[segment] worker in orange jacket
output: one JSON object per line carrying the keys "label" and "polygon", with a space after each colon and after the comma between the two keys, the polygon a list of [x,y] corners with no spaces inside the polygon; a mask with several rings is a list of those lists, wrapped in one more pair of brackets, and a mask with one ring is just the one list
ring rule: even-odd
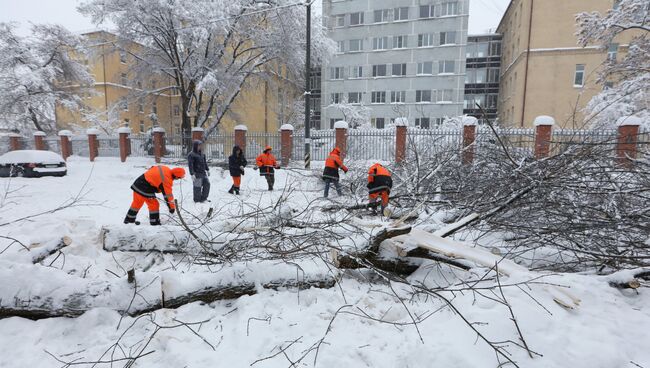
{"label": "worker in orange jacket", "polygon": [[381,196],[381,210],[383,214],[385,209],[388,206],[390,190],[392,187],[392,178],[389,171],[379,163],[376,163],[371,166],[368,172],[368,182],[367,187],[369,191],[369,206],[373,208],[373,212],[376,213],[376,202]]}
{"label": "worker in orange jacket", "polygon": [[323,179],[325,182],[324,197],[327,198],[331,184],[334,184],[338,195],[341,196],[342,194],[341,187],[339,181],[339,168],[342,169],[347,174],[348,168],[344,165],[340,155],[340,149],[336,146],[330,153],[325,162],[325,167],[323,173]]}
{"label": "worker in orange jacket", "polygon": [[277,169],[280,167],[277,162],[276,158],[274,156],[271,152],[273,148],[270,146],[266,146],[264,151],[256,159],[256,164],[260,171],[260,176],[265,176],[268,186],[268,190],[272,192],[275,181],[274,176],[275,169]]}
{"label": "worker in orange jacket", "polygon": [[136,223],[137,214],[145,202],[149,210],[150,222],[151,225],[161,225],[158,200],[155,193],[162,193],[171,214],[175,212],[174,196],[172,192],[173,180],[182,179],[185,175],[185,170],[179,167],[171,169],[168,166],[158,165],[149,169],[142,175],[135,180],[131,187],[133,191],[133,201],[124,220],[124,224]]}

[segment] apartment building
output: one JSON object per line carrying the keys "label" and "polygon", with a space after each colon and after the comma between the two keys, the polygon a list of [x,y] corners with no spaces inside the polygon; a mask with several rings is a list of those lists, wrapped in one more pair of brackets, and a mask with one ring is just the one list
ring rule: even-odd
{"label": "apartment building", "polygon": [[[82,94],[84,109],[83,113],[67,109],[63,106],[57,106],[56,113],[57,125],[58,129],[96,126],[98,121],[110,122],[112,126],[129,126],[134,133],[148,131],[154,124],[164,128],[168,134],[181,134],[182,114],[180,96],[175,88],[165,88],[174,84],[171,80],[158,76],[136,76],[132,71],[134,62],[132,54],[144,46],[133,42],[127,49],[131,52],[121,52],[113,49],[110,43],[116,41],[115,35],[105,31],[98,31],[84,34],[92,48],[89,56],[75,55],[80,61],[88,66],[96,82],[91,88],[95,92]],[[236,125],[245,124],[252,132],[276,132],[283,123],[295,123],[291,120],[296,116],[292,102],[300,97],[300,90],[280,78],[270,79],[252,78],[243,88],[219,127],[220,131],[231,132]],[[283,75],[282,67],[278,67],[272,75]]]}
{"label": "apartment building", "polygon": [[593,97],[607,87],[596,83],[599,69],[607,59],[615,59],[627,51],[627,45],[630,35],[625,35],[607,48],[603,49],[595,45],[582,47],[577,44],[575,15],[581,12],[599,11],[602,15],[614,6],[614,0],[512,0],[498,26],[497,33],[503,34],[502,49],[502,65],[498,114],[500,120],[503,125],[529,128],[537,115],[549,115],[554,117],[558,125],[569,128],[579,128],[584,126],[584,108]]}
{"label": "apartment building", "polygon": [[467,38],[465,88],[463,114],[476,117],[482,123],[486,118],[493,122],[497,117],[497,111],[499,91],[499,81],[501,65],[501,35],[497,34],[487,34],[483,35],[471,35]]}
{"label": "apartment building", "polygon": [[462,115],[465,72],[465,43],[467,35],[469,0],[323,0],[323,13],[329,35],[337,43],[337,52],[328,64],[322,68],[322,128],[331,128],[335,121],[343,119],[342,105],[369,108],[371,123],[375,128],[384,128],[396,117],[408,117],[411,123],[424,128],[429,128],[440,123],[446,117]]}

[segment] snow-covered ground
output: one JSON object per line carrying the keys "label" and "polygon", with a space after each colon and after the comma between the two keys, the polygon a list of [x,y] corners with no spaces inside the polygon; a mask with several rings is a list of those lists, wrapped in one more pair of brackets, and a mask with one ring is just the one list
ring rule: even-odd
{"label": "snow-covered ground", "polygon": [[[502,361],[457,312],[491,342],[505,342],[513,360],[521,367],[649,368],[650,297],[647,289],[621,291],[608,285],[609,277],[580,274],[545,274],[522,272],[500,277],[503,294],[493,287],[494,281],[477,282],[484,272],[465,272],[427,261],[408,280],[414,285],[424,285],[440,294],[412,294],[413,289],[403,283],[370,282],[365,272],[351,272],[341,276],[338,285],[330,289],[288,290],[260,290],[256,295],[206,304],[197,302],[174,309],[162,309],[142,317],[123,317],[109,308],[95,308],[77,318],[52,318],[35,321],[14,317],[0,320],[0,367],[57,367],[65,365],[56,361],[95,362],[145,354],[133,367],[290,367],[294,361],[301,367],[495,367]],[[14,296],[25,301],[34,291],[54,297],[79,283],[108,280],[119,288],[125,265],[136,268],[136,277],[167,277],[175,280],[175,288],[198,281],[198,267],[185,264],[177,256],[129,252],[108,252],[102,249],[100,233],[103,226],[119,228],[132,199],[131,182],[154,162],[146,159],[129,159],[125,164],[110,158],[98,158],[94,164],[75,156],[68,161],[68,176],[60,178],[0,179],[0,235],[16,239],[33,248],[43,247],[67,235],[73,242],[62,255],[54,254],[38,265],[32,265],[32,255],[16,244],[0,253],[0,305],[10,305]],[[284,195],[293,210],[313,201],[322,202],[320,181],[301,170],[279,170],[274,193],[266,192],[266,181],[250,168],[243,178],[241,198],[227,194],[231,181],[226,170],[212,169],[210,200],[224,223],[249,208],[271,205]],[[247,273],[257,283],[270,274],[290,274],[285,264],[251,263],[240,269],[215,269],[213,275],[218,283]],[[174,191],[183,208],[200,219],[209,207],[192,203],[190,179],[176,183]],[[553,301],[556,285],[581,301],[575,309],[566,309]],[[522,345],[503,298],[509,303],[533,357],[515,344]],[[129,304],[129,294],[105,293],[119,300],[107,301],[98,294],[94,296],[107,305]],[[74,206],[51,214],[32,216],[55,209],[76,197],[81,198]],[[145,207],[139,214],[143,232],[151,234]],[[323,265],[313,263],[304,272],[331,274]],[[473,281],[486,289],[470,291],[460,290]],[[156,331],[156,326],[178,326],[180,321],[195,324]],[[362,219],[379,227],[387,222]],[[0,252],[11,242],[0,239]],[[123,367],[128,361],[120,360],[112,366]],[[164,214],[162,223],[172,223]],[[158,232],[170,231],[164,225]],[[143,299],[156,296],[144,293]],[[5,225],[20,218],[25,220]]]}

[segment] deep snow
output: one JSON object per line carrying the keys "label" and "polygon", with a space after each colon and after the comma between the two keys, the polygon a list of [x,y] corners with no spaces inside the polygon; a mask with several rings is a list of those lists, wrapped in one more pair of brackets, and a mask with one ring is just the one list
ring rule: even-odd
{"label": "deep snow", "polygon": [[[209,304],[194,303],[175,310],[161,310],[154,313],[155,323],[172,326],[180,321],[204,323],[192,326],[206,341],[186,328],[160,330],[144,351],[156,351],[137,361],[134,367],[249,367],[258,360],[278,353],[274,358],[256,362],[253,367],[286,367],[307,353],[298,366],[387,367],[497,367],[495,353],[439,298],[416,296],[406,302],[407,310],[393,295],[409,296],[409,288],[402,284],[368,283],[364,273],[352,273],[342,278],[339,285],[330,289],[263,291],[256,295]],[[42,263],[53,267],[36,272],[29,254],[16,244],[0,255],[0,293],[19,293],[23,290],[55,290],[72,286],[81,279],[118,281],[112,273],[123,275],[122,265],[147,266],[149,274],[172,274],[179,279],[172,286],[205,282],[198,269],[178,262],[176,256],[104,251],[99,240],[101,226],[121,224],[131,201],[130,183],[153,162],[147,159],[129,159],[125,164],[111,158],[98,158],[94,164],[75,156],[68,161],[68,176],[62,178],[0,179],[0,235],[14,237],[35,248],[69,235],[73,242],[62,257],[51,256]],[[650,318],[648,290],[622,291],[609,287],[607,277],[576,274],[547,275],[516,272],[500,280],[503,285],[512,285],[542,276],[529,286],[508,286],[503,289],[530,349],[542,355],[530,359],[525,351],[510,344],[509,350],[520,367],[583,367],[588,368],[650,367],[650,350],[647,343]],[[136,324],[123,336],[123,345],[139,352],[155,327],[147,317],[139,319],[126,317],[121,321],[118,313],[99,307],[76,319],[58,318],[36,321],[17,318],[0,319],[0,367],[60,367],[48,352],[64,360],[94,361],[100,358],[132,323]],[[249,169],[243,179],[241,198],[226,193],[231,184],[227,171],[212,168],[212,204],[225,217],[236,218],[243,208],[272,203],[282,195],[286,183],[298,183],[289,200],[298,207],[321,196],[321,183],[297,170],[278,170],[276,192],[267,193],[265,180]],[[501,295],[461,291],[441,293],[491,341],[519,340],[506,307],[496,301]],[[426,262],[409,280],[414,283],[457,287],[484,276],[482,271],[464,272]],[[191,181],[185,179],[173,187],[182,207],[200,217],[208,207],[191,203]],[[582,301],[576,309],[566,309],[556,304],[547,289],[551,285],[561,285]],[[80,195],[82,204],[53,214],[30,217],[52,209]],[[212,277],[228,279],[234,274],[219,270]],[[139,220],[148,223],[146,207],[139,214]],[[325,337],[316,357],[316,350],[307,351]],[[412,318],[422,319],[417,329],[411,324]],[[1,224],[29,216],[18,224]],[[272,273],[267,266],[260,266],[263,274]],[[293,273],[278,265],[277,272]],[[9,242],[0,240],[0,252]],[[153,231],[146,225],[141,226],[144,232]],[[7,282],[19,276],[22,282]],[[361,220],[381,225],[378,220]],[[247,267],[253,274],[256,266]]]}

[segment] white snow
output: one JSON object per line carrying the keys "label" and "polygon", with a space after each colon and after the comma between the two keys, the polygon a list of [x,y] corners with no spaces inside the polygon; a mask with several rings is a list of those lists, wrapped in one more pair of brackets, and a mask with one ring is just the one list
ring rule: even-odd
{"label": "white snow", "polygon": [[246,125],[240,124],[241,125],[236,125],[234,128],[235,131],[247,131],[248,129]]}
{"label": "white snow", "polygon": [[348,129],[348,123],[345,121],[336,121],[334,124],[334,129]]}
{"label": "white snow", "polygon": [[34,133],[33,131],[33,136],[46,136],[46,133],[42,131],[35,131]]}
{"label": "white snow", "polygon": [[132,130],[128,127],[121,127],[117,129],[117,133],[120,134],[131,134]]}
{"label": "white snow", "polygon": [[623,117],[618,119],[616,123],[617,126],[642,126],[644,123],[643,119],[640,118],[635,116],[630,116],[626,117]]}
{"label": "white snow", "polygon": [[67,137],[73,136],[73,133],[69,130],[62,130],[60,131],[59,131],[58,135],[61,136],[69,136]]}
{"label": "white snow", "polygon": [[534,122],[534,126],[550,126],[555,125],[555,119],[549,116],[542,115],[535,118]]}
{"label": "white snow", "polygon": [[396,126],[409,126],[408,122],[408,118],[404,117],[398,117],[400,118],[396,118],[394,124]]}
{"label": "white snow", "polygon": [[[454,307],[484,335],[495,341],[519,341],[508,311],[497,292],[440,291],[438,295],[410,295],[414,287],[395,282],[369,282],[364,273],[339,274],[317,259],[292,264],[279,261],[236,262],[210,267],[191,264],[195,260],[158,252],[105,251],[102,246],[102,227],[110,228],[112,236],[137,234],[155,244],[167,231],[182,236],[162,205],[162,228],[149,227],[146,207],[139,213],[140,227],[121,224],[132,199],[131,183],[155,162],[151,158],[130,158],[123,164],[116,158],[98,157],[93,164],[86,158],[71,156],[66,177],[31,180],[22,178],[0,179],[0,223],[49,211],[77,196],[83,199],[80,205],[0,227],[1,235],[14,238],[40,254],[65,235],[73,240],[62,255],[55,254],[34,266],[31,252],[16,244],[3,251],[10,242],[0,238],[0,305],[46,297],[57,305],[96,307],[77,318],[55,318],[36,321],[16,317],[0,319],[0,367],[62,367],[47,352],[64,360],[97,361],[122,336],[123,344],[138,352],[154,330],[151,320],[165,327],[182,322],[202,322],[189,328],[161,329],[145,349],[155,352],[136,361],[134,368],[184,367],[288,367],[306,353],[298,367],[362,367],[385,368],[405,367],[490,368],[498,366],[494,353],[450,307]],[[650,294],[647,288],[620,291],[607,285],[611,281],[627,281],[632,274],[628,271],[609,276],[535,272],[497,256],[471,242],[442,239],[416,228],[408,235],[395,239],[414,246],[420,243],[483,263],[499,261],[500,283],[530,349],[543,356],[529,355],[509,342],[508,349],[521,368],[577,368],[650,367],[650,349],[646,348],[650,321]],[[211,167],[211,201],[226,237],[240,230],[242,213],[263,206],[273,207],[281,197],[289,195],[288,203],[256,227],[272,227],[277,216],[287,216],[320,199],[322,182],[302,169],[277,170],[276,191],[267,193],[265,180],[250,168],[242,178],[242,196],[231,196],[226,193],[232,184],[228,171]],[[259,285],[273,278],[313,278],[325,276],[336,277],[341,282],[331,289],[267,290],[258,287],[258,294],[208,304],[197,302],[175,309],[162,309],[141,318],[123,317],[113,310],[142,306],[151,301],[177,296],[190,289],[248,281]],[[488,269],[459,270],[424,260],[419,270],[408,278],[412,285],[459,288],[474,283],[487,287],[496,285],[495,274]],[[174,194],[190,219],[205,217],[206,205],[192,203],[192,180],[184,179],[174,183]],[[388,224],[380,220],[355,217],[349,220],[350,227],[378,229]],[[578,308],[567,309],[554,302],[554,298],[567,298],[566,292],[581,302]],[[140,289],[135,299],[132,287],[126,282],[125,269],[134,268]],[[338,243],[341,247],[359,247],[362,238],[346,237]],[[409,297],[405,306],[394,296]],[[134,242],[134,248],[153,245]],[[314,170],[321,171],[323,162],[317,162]],[[96,298],[81,295],[86,290]],[[412,318],[420,320],[416,330]],[[257,361],[276,354],[274,358]]]}
{"label": "white snow", "polygon": [[469,116],[463,116],[462,118],[462,122],[463,126],[476,126],[478,122],[478,121],[475,117]]}
{"label": "white snow", "polygon": [[86,134],[89,135],[99,135],[101,133],[99,129],[94,128],[90,128],[86,130]]}
{"label": "white snow", "polygon": [[152,129],[152,132],[157,133],[164,133],[165,131],[165,129],[159,126],[157,126]]}
{"label": "white snow", "polygon": [[205,130],[201,127],[194,127],[190,130],[193,132],[202,132]]}
{"label": "white snow", "polygon": [[49,151],[35,150],[14,150],[6,153],[0,156],[0,164],[25,163],[58,164],[65,161],[63,159],[59,154]]}
{"label": "white snow", "polygon": [[280,131],[293,131],[294,129],[293,125],[289,124],[284,124],[280,127]]}

